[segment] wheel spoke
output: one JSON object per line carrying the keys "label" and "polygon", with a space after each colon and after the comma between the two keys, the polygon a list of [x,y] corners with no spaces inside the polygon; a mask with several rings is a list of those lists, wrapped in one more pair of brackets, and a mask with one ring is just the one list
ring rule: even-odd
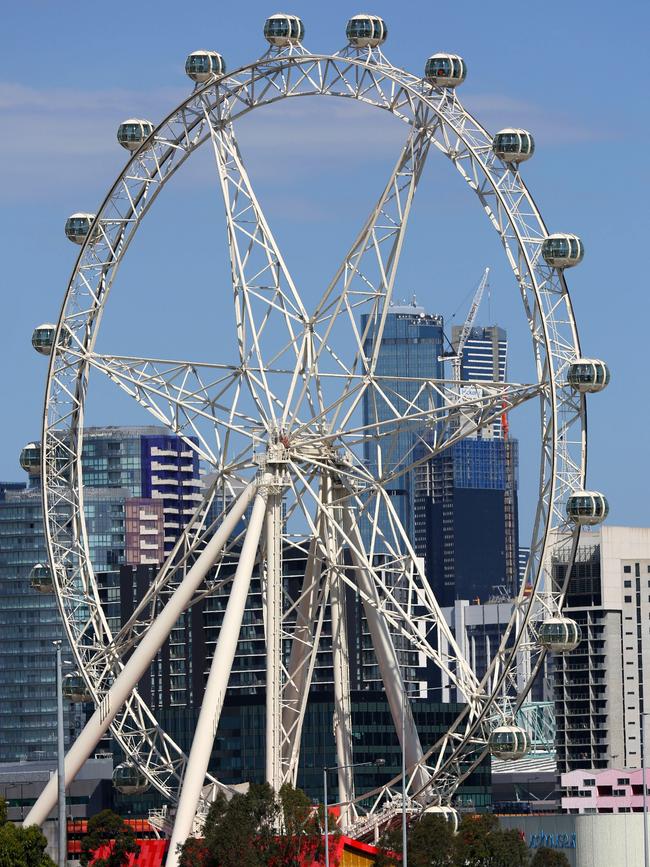
{"label": "wheel spoke", "polygon": [[[308,376],[293,408],[294,416],[299,413],[311,380],[328,372],[346,372],[349,378],[343,385],[340,393],[344,399],[350,390],[355,373],[374,371],[385,322],[391,300],[408,220],[416,188],[429,150],[430,138],[427,130],[414,129],[410,134],[383,192],[317,305],[310,322],[314,335]],[[332,347],[336,345],[353,347],[353,358],[344,364]],[[329,420],[333,427],[341,411],[340,405]],[[323,388],[319,381],[318,390]]]}

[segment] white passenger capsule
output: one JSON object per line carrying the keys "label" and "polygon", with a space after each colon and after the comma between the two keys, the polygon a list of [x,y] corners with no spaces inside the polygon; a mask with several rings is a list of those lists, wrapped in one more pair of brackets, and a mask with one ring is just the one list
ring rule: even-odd
{"label": "white passenger capsule", "polygon": [[29,574],[29,580],[31,588],[38,592],[45,593],[54,593],[54,588],[50,566],[42,563],[36,563],[32,568]]}
{"label": "white passenger capsule", "polygon": [[515,760],[523,758],[530,750],[531,742],[529,734],[523,729],[517,726],[511,725],[504,725],[496,728],[490,733],[488,744],[490,752],[495,758],[510,760]]}
{"label": "white passenger capsule", "polygon": [[349,19],[346,28],[346,35],[351,45],[358,48],[371,47],[377,47],[385,42],[388,34],[388,29],[385,22],[381,17],[367,14],[358,14]]}
{"label": "white passenger capsule", "polygon": [[464,82],[467,72],[465,61],[458,55],[443,53],[438,53],[429,57],[425,65],[425,79],[436,86],[453,88]]}
{"label": "white passenger capsule", "polygon": [[39,444],[33,442],[26,445],[21,451],[19,460],[21,468],[31,475],[39,475],[41,468],[41,448]]}
{"label": "white passenger capsule", "polygon": [[526,130],[520,129],[507,128],[496,133],[493,139],[492,147],[495,154],[506,162],[519,163],[529,159],[533,155],[535,148],[533,136]]}
{"label": "white passenger capsule", "polygon": [[81,245],[83,244],[91,230],[92,225],[95,219],[95,215],[93,214],[79,212],[71,215],[67,220],[65,226],[65,233],[67,238],[74,243]]}
{"label": "white passenger capsule", "polygon": [[567,375],[567,381],[575,390],[584,393],[596,393],[605,389],[609,383],[610,379],[610,372],[608,367],[604,361],[597,359],[578,359],[570,364]]}
{"label": "white passenger capsule", "polygon": [[92,701],[92,696],[86,685],[84,679],[78,674],[68,674],[63,680],[62,693],[65,700],[75,703],[84,703]]}
{"label": "white passenger capsule", "polygon": [[117,131],[117,139],[120,145],[130,151],[134,151],[138,149],[145,140],[153,133],[154,127],[153,123],[145,119],[129,118],[120,124]]}
{"label": "white passenger capsule", "polygon": [[202,83],[206,82],[212,78],[223,75],[226,71],[226,66],[222,55],[215,51],[205,50],[199,50],[189,54],[186,60],[185,67],[186,74],[194,81],[198,83]]}
{"label": "white passenger capsule", "polygon": [[264,36],[271,45],[278,47],[284,47],[291,45],[300,43],[304,37],[304,26],[302,21],[298,16],[281,13],[276,13],[267,19],[264,26]]}
{"label": "white passenger capsule", "polygon": [[578,236],[573,234],[555,233],[546,237],[542,244],[542,255],[547,264],[555,268],[564,268],[571,267],[578,264],[582,261],[584,254],[584,244]]}
{"label": "white passenger capsule", "polygon": [[582,636],[579,624],[570,618],[556,617],[545,621],[539,626],[538,638],[539,644],[546,649],[556,653],[563,653],[573,651],[580,643]]}
{"label": "white passenger capsule", "polygon": [[[43,323],[36,328],[32,334],[31,342],[34,349],[40,354],[49,356],[53,347],[56,333],[56,325],[51,323]],[[59,344],[65,346],[69,346],[71,339],[71,332],[65,324],[62,327]]]}
{"label": "white passenger capsule", "polygon": [[117,766],[114,770],[112,776],[112,782],[114,787],[120,794],[127,795],[140,795],[147,791],[149,787],[149,783],[143,772],[136,766],[130,762],[126,762]]}
{"label": "white passenger capsule", "polygon": [[575,491],[567,498],[566,511],[567,515],[571,521],[581,526],[591,526],[601,524],[606,518],[609,511],[609,506],[606,498],[602,493],[593,491]]}

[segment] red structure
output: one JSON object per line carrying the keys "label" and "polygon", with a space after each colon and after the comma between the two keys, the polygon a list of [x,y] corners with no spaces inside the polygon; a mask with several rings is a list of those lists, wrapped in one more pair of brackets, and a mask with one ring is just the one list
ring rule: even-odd
{"label": "red structure", "polygon": [[[334,867],[369,867],[376,861],[377,848],[345,836],[334,837],[330,838],[330,864]],[[162,867],[168,844],[168,840],[151,839],[139,839],[140,853],[129,858],[128,867]],[[324,858],[319,860],[304,860],[302,867],[324,867]],[[110,846],[104,846],[95,853],[95,859],[103,858],[110,854]],[[79,841],[72,840],[69,845],[70,854],[78,854],[80,846]],[[148,825],[147,821],[142,823]]]}

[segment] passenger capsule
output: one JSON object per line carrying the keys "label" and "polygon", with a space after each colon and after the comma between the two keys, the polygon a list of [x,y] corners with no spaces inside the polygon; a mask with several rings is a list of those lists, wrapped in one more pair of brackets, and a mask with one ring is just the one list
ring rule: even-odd
{"label": "passenger capsule", "polygon": [[78,674],[68,674],[63,680],[62,693],[65,700],[75,703],[84,703],[92,701],[92,696],[83,678]]}
{"label": "passenger capsule", "polygon": [[[49,323],[40,324],[34,331],[31,340],[33,348],[40,354],[46,355],[50,355],[54,343],[56,332],[56,325]],[[71,340],[71,334],[69,328],[64,324],[61,331],[59,345],[68,346]]]}
{"label": "passenger capsule", "polygon": [[199,50],[188,55],[185,65],[185,72],[192,80],[198,83],[204,83],[214,77],[223,75],[226,71],[226,66],[222,56],[215,51],[203,50]]}
{"label": "passenger capsule", "polygon": [[609,369],[604,361],[596,359],[579,359],[569,365],[567,380],[571,387],[582,393],[596,393],[605,389],[609,383],[610,379],[610,373]]}
{"label": "passenger capsule", "polygon": [[467,72],[465,61],[458,55],[442,53],[438,53],[429,57],[425,65],[425,79],[429,82],[437,86],[444,87],[455,87],[460,84],[465,80]]}
{"label": "passenger capsule", "polygon": [[32,443],[28,444],[22,449],[19,460],[21,467],[31,475],[39,475],[41,468],[41,449],[40,444]]}
{"label": "passenger capsule", "polygon": [[512,163],[519,163],[529,159],[533,155],[535,147],[533,136],[528,131],[521,129],[514,129],[508,128],[500,131],[494,136],[492,146],[494,153],[504,161]]}
{"label": "passenger capsule", "polygon": [[264,36],[271,45],[279,47],[283,47],[300,43],[304,37],[304,25],[302,21],[298,16],[281,13],[276,13],[267,19],[264,26]]}
{"label": "passenger capsule", "polygon": [[50,566],[39,562],[33,566],[29,574],[29,580],[31,588],[42,593],[54,593],[54,588]]}
{"label": "passenger capsule", "polygon": [[529,734],[523,729],[517,726],[511,725],[504,725],[496,728],[491,732],[488,742],[489,749],[491,753],[495,758],[508,760],[515,760],[523,758],[530,750],[531,742]]}
{"label": "passenger capsule", "polygon": [[388,34],[388,29],[383,19],[377,16],[364,14],[358,14],[349,19],[346,28],[346,35],[351,45],[358,48],[369,47],[376,47],[385,42]]}
{"label": "passenger capsule", "polygon": [[555,268],[567,268],[578,264],[582,261],[584,254],[584,246],[580,238],[576,235],[570,234],[557,233],[548,236],[542,243],[542,255],[547,264]]}
{"label": "passenger capsule", "polygon": [[136,151],[146,139],[153,133],[154,127],[153,123],[144,119],[131,118],[122,122],[119,126],[117,132],[117,139],[120,144],[129,151]]}
{"label": "passenger capsule", "polygon": [[65,225],[65,233],[67,238],[71,241],[80,245],[83,244],[91,229],[95,216],[94,214],[84,213],[75,213],[68,218]]}
{"label": "passenger capsule", "polygon": [[568,496],[566,507],[566,513],[570,520],[581,526],[592,526],[602,523],[607,517],[609,510],[609,506],[607,500],[604,495],[598,492],[590,491],[577,491]]}
{"label": "passenger capsule", "polygon": [[136,766],[130,762],[126,762],[117,766],[114,770],[112,776],[112,782],[114,787],[120,794],[127,795],[140,795],[147,791],[149,787],[149,783],[143,772]]}
{"label": "passenger capsule", "polygon": [[540,626],[538,634],[538,641],[542,647],[555,653],[563,653],[573,651],[580,643],[582,636],[580,625],[570,618],[556,617],[544,621]]}

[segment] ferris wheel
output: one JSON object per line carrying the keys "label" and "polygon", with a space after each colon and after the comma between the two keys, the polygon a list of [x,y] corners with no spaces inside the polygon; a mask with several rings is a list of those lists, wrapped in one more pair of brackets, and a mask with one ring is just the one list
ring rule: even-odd
{"label": "ferris wheel", "polygon": [[[312,54],[303,45],[304,26],[297,16],[280,14],[269,17],[263,30],[270,47],[260,59],[229,74],[221,54],[208,50],[191,53],[184,68],[196,87],[160,125],[134,117],[120,124],[116,138],[129,152],[129,160],[96,213],[75,213],[65,224],[67,238],[81,246],[57,325],[41,325],[33,335],[34,348],[50,357],[41,445],[25,449],[23,463],[41,466],[49,566],[38,564],[37,589],[55,590],[79,670],[75,696],[92,699],[97,709],[65,758],[66,784],[72,780],[109,727],[128,758],[117,780],[125,792],[153,785],[177,808],[169,863],[222,783],[208,768],[254,571],[262,582],[266,656],[266,779],[276,789],[297,777],[302,731],[324,620],[330,618],[335,737],[342,829],[361,837],[394,814],[403,786],[413,809],[448,812],[455,790],[487,754],[518,759],[529,749],[529,736],[514,721],[547,652],[570,652],[580,640],[579,627],[560,612],[570,568],[559,579],[551,564],[560,549],[572,560],[581,526],[602,522],[609,508],[601,493],[585,490],[586,438],[585,394],[602,390],[610,380],[605,362],[582,357],[564,271],[582,261],[584,245],[574,233],[549,233],[522,179],[521,165],[534,154],[532,134],[514,127],[491,135],[462,107],[456,90],[466,77],[466,62],[456,54],[433,54],[420,77],[393,66],[382,51],[388,30],[380,17],[358,14],[347,23],[347,47],[334,54]],[[479,679],[454,638],[387,490],[392,481],[532,401],[541,409],[539,491],[526,576],[499,646]],[[479,382],[381,375],[378,360],[414,195],[430,151],[448,158],[498,233],[528,320],[536,377],[530,382]],[[314,304],[308,304],[293,278],[251,185],[236,138],[237,121],[254,109],[300,96],[338,97],[381,109],[406,125],[404,145],[370,215]],[[130,620],[112,632],[92,567],[85,521],[82,461],[84,411],[91,375],[106,377],[185,442],[211,468],[213,481]],[[232,346],[189,360],[105,354],[96,351],[96,339],[120,264],[151,206],[179,168],[203,143],[212,149],[225,206],[235,322]],[[229,593],[191,750],[185,756],[137,691],[137,685],[184,610],[223,587]],[[405,754],[406,774],[369,793],[355,787],[346,603],[350,590],[360,602],[396,732]],[[437,667],[463,700],[464,710],[436,743],[422,743],[405,689],[402,659],[413,650]],[[288,601],[283,590],[283,558],[297,550],[306,562],[300,592]],[[56,802],[57,782],[53,776],[25,821],[42,823]],[[396,438],[406,434],[411,445],[395,462]],[[363,456],[369,442],[377,455],[376,469]]]}

